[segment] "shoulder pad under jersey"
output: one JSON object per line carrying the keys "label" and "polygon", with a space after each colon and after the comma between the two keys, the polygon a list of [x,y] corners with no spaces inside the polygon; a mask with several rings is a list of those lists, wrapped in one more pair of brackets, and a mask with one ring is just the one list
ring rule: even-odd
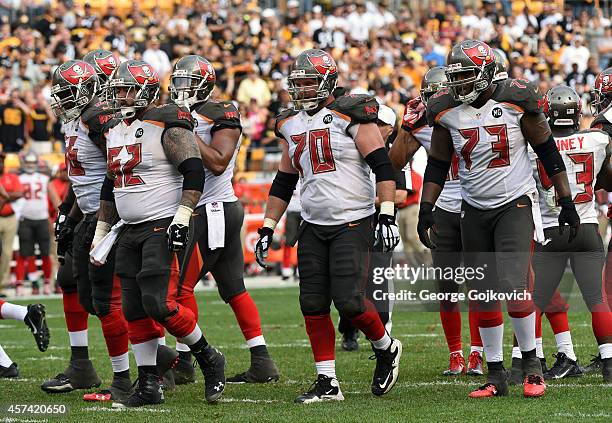
{"label": "shoulder pad under jersey", "polygon": [[374,97],[370,95],[356,94],[347,94],[338,98],[333,102],[327,106],[328,109],[333,110],[349,118],[351,123],[351,124],[370,123],[377,123],[379,105]]}
{"label": "shoulder pad under jersey", "polygon": [[236,128],[241,129],[240,113],[232,102],[222,102],[208,101],[196,105],[194,111],[203,119],[213,124],[211,131],[211,133],[219,129],[226,128]]}
{"label": "shoulder pad under jersey", "polygon": [[455,100],[449,88],[444,88],[430,97],[427,103],[426,115],[427,125],[432,126],[438,122],[444,112],[460,105],[462,103]]}
{"label": "shoulder pad under jersey", "polygon": [[193,131],[194,127],[193,119],[190,112],[186,108],[178,106],[174,103],[168,103],[163,105],[157,106],[147,111],[142,118],[143,121],[148,121],[157,122],[163,124],[165,129],[168,129],[174,127],[181,127]]}
{"label": "shoulder pad under jersey", "polygon": [[536,114],[543,112],[544,98],[542,94],[538,92],[538,87],[530,81],[522,79],[508,79],[499,84],[493,94],[492,98],[501,103],[507,103],[520,109],[522,112]]}

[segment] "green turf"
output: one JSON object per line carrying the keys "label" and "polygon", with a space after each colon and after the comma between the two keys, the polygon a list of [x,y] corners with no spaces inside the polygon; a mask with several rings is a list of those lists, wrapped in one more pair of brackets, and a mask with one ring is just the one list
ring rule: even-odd
{"label": "green turf", "polygon": [[[21,368],[22,380],[0,380],[0,405],[15,404],[67,404],[71,413],[61,421],[80,422],[101,421],[165,421],[184,422],[212,420],[250,422],[276,421],[311,422],[334,421],[352,422],[459,421],[566,421],[571,420],[612,421],[612,386],[602,386],[601,376],[587,376],[550,383],[546,396],[539,399],[524,399],[520,387],[511,388],[510,397],[481,400],[467,399],[468,392],[482,382],[484,378],[449,378],[439,375],[446,365],[448,354],[437,313],[398,312],[394,314],[394,335],[403,342],[404,350],[399,380],[393,391],[381,398],[373,397],[369,388],[374,362],[367,359],[371,353],[362,336],[359,352],[350,353],[337,351],[337,372],[346,400],[341,403],[297,405],[292,400],[314,380],[312,357],[299,308],[296,288],[252,290],[252,295],[259,307],[266,339],[282,373],[281,382],[268,385],[228,385],[221,402],[210,406],[204,401],[200,373],[197,384],[178,387],[175,392],[166,394],[166,404],[143,411],[110,411],[110,404],[92,404],[81,401],[82,392],[53,395],[44,394],[39,388],[41,382],[63,370],[69,355],[68,340],[60,300],[45,301],[52,335],[50,349],[44,355],[36,350],[32,337],[22,323],[6,320],[0,322],[0,343]],[[200,323],[208,339],[225,353],[228,361],[227,375],[245,370],[248,365],[249,354],[230,308],[222,302],[214,292],[198,293],[200,308]],[[591,332],[589,315],[581,312],[570,316],[576,351],[580,359],[586,361],[597,351]],[[111,371],[98,321],[90,318],[90,351],[96,369],[105,382],[109,381]],[[551,362],[554,342],[549,326],[545,324],[545,349]],[[510,332],[506,331],[506,355],[508,364],[510,351]],[[464,329],[464,343],[469,344],[468,332]]]}

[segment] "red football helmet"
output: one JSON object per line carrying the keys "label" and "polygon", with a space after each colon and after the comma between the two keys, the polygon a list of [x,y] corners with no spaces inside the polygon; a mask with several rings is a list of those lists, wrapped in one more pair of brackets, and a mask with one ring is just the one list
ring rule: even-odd
{"label": "red football helmet", "polygon": [[137,60],[130,60],[120,64],[113,74],[110,80],[108,88],[110,107],[121,112],[124,118],[132,118],[138,109],[146,108],[158,98],[160,89],[160,85],[159,76],[152,66],[143,61]]}
{"label": "red football helmet", "polygon": [[57,68],[52,76],[51,97],[51,107],[55,115],[64,123],[69,122],[79,117],[86,106],[91,102],[99,88],[99,82],[93,67],[84,61],[76,60],[71,60],[64,63]]}
{"label": "red football helmet", "polygon": [[597,77],[594,84],[594,88],[592,92],[593,98],[591,105],[593,114],[596,115],[609,106],[612,101],[612,67],[609,67],[601,72]]}

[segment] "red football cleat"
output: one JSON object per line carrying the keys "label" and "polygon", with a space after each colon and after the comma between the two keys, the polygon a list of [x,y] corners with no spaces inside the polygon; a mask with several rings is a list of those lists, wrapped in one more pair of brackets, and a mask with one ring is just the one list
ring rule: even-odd
{"label": "red football cleat", "polygon": [[540,397],[544,395],[546,387],[544,380],[541,376],[535,374],[531,374],[526,377],[523,384],[524,388],[523,391],[525,397]]}
{"label": "red football cleat", "polygon": [[93,393],[85,394],[83,395],[83,399],[84,401],[97,402],[107,402],[112,400],[112,394],[108,391],[105,392],[107,393]]}
{"label": "red football cleat", "polygon": [[457,375],[466,372],[466,365],[464,357],[460,353],[456,352],[450,354],[449,363],[448,369],[443,372],[443,375]]}
{"label": "red football cleat", "polygon": [[477,351],[473,351],[468,358],[468,362],[467,375],[483,375],[483,364],[482,355]]}
{"label": "red football cleat", "polygon": [[486,384],[471,392],[469,395],[470,398],[485,398],[499,396],[501,395],[494,383],[486,383]]}

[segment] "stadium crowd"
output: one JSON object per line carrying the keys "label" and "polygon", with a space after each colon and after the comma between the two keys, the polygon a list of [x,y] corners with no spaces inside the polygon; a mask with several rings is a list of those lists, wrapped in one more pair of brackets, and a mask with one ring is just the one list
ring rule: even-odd
{"label": "stadium crowd", "polygon": [[[214,65],[218,85],[212,97],[238,102],[242,118],[243,144],[237,164],[240,171],[237,178],[253,178],[254,172],[275,170],[280,156],[277,136],[273,133],[276,113],[292,106],[286,83],[289,65],[299,52],[312,47],[327,49],[338,64],[341,85],[355,93],[372,92],[400,118],[406,101],[417,95],[422,77],[429,67],[443,64],[451,45],[463,39],[480,39],[506,53],[511,77],[523,77],[536,82],[542,93],[559,84],[571,85],[582,96],[585,119],[589,120],[592,85],[597,74],[612,63],[612,42],[611,7],[609,1],[461,1],[321,1],[201,1],[96,2],[23,0],[19,1],[0,1],[0,141],[6,160],[5,173],[18,171],[27,152],[32,151],[49,164],[54,174],[63,160],[64,142],[60,127],[49,107],[51,74],[60,62],[84,56],[85,52],[97,48],[109,49],[121,57],[146,60],[158,71],[165,90],[174,60],[186,54],[202,54]],[[11,240],[16,232],[1,223],[0,230],[4,243],[3,262],[10,260]],[[7,177],[3,176],[2,184],[7,191],[16,191]],[[5,206],[0,222],[14,212]],[[406,203],[417,204],[418,192]],[[159,101],[166,102],[169,96],[165,91]],[[7,281],[6,277],[0,283],[0,290]]]}

